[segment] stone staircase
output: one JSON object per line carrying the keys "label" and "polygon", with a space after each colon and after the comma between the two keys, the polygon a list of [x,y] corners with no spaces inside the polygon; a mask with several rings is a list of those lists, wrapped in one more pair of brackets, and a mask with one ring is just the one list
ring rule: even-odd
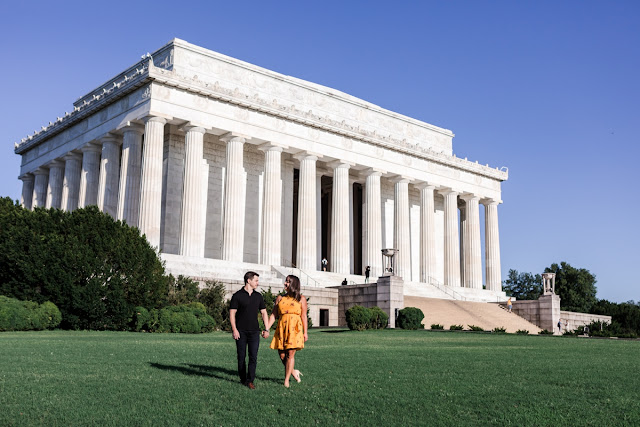
{"label": "stone staircase", "polygon": [[415,307],[421,309],[425,315],[423,323],[428,330],[432,324],[442,324],[447,330],[452,325],[462,325],[466,330],[470,324],[481,327],[485,330],[492,330],[497,327],[505,328],[507,332],[514,333],[518,330],[528,330],[530,334],[536,334],[542,329],[514,313],[510,313],[503,307],[495,303],[461,301],[449,299],[428,298],[404,295],[404,307]]}

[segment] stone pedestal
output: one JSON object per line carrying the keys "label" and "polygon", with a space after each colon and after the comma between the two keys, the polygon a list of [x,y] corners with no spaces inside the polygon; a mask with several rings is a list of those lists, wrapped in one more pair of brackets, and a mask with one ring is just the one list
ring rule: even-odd
{"label": "stone pedestal", "polygon": [[377,301],[376,305],[389,315],[389,328],[395,328],[396,312],[404,307],[403,280],[397,276],[380,276],[377,281]]}

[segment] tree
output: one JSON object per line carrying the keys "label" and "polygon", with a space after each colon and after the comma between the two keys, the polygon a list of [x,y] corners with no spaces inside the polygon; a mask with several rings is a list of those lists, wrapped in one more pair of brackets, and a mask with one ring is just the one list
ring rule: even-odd
{"label": "tree", "polygon": [[166,304],[169,280],[157,253],[136,228],[124,224],[101,212],[94,206],[69,212],[58,210],[37,208],[33,211],[24,209],[7,198],[1,198],[0,203],[0,294],[23,300],[39,302],[50,301],[57,305],[62,314],[61,327],[75,329],[99,329],[126,330],[136,307],[159,308]]}
{"label": "tree", "polygon": [[556,293],[561,297],[561,309],[569,311],[589,313],[596,302],[596,277],[586,269],[582,268],[575,268],[565,262],[561,262],[560,265],[554,263],[549,267],[545,269],[545,273],[556,273],[555,286]]}
{"label": "tree", "polygon": [[535,300],[539,298],[542,293],[542,278],[540,274],[533,275],[532,273],[526,272],[521,273],[513,269],[509,269],[508,278],[503,283],[503,289],[508,296],[512,296],[519,300]]}

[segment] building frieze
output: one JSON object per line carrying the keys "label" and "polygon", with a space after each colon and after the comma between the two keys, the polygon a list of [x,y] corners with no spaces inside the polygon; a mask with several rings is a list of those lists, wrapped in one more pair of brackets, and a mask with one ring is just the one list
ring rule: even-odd
{"label": "building frieze", "polygon": [[[225,102],[247,109],[263,113],[296,123],[343,136],[347,139],[359,140],[373,145],[399,152],[409,156],[427,160],[501,181],[508,180],[508,170],[504,168],[494,168],[441,152],[391,135],[350,123],[346,119],[338,120],[326,114],[317,113],[310,109],[303,109],[293,104],[284,104],[275,99],[266,99],[256,92],[247,93],[237,87],[226,87],[218,81],[212,83],[199,79],[197,75],[189,76],[182,75],[173,68],[173,49],[166,49],[154,58],[147,53],[140,62],[83,97],[74,103],[74,110],[57,119],[15,144],[15,154],[22,154],[42,141],[55,135],[74,124],[148,83],[152,81]],[[152,90],[148,86],[142,94],[142,99],[150,99]]]}

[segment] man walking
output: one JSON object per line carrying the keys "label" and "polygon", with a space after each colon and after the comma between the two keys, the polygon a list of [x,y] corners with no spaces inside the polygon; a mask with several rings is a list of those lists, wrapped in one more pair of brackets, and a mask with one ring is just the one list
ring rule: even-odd
{"label": "man walking", "polygon": [[[260,336],[260,331],[257,314],[259,310],[262,315],[263,323],[268,325],[268,317],[265,304],[262,295],[255,290],[259,284],[259,274],[249,270],[244,276],[244,287],[233,295],[230,304],[230,320],[233,337],[236,341],[238,366],[238,373],[242,384],[252,389],[256,389],[254,385]],[[246,359],[246,352],[248,346],[249,362],[247,372]],[[268,329],[262,332],[263,338],[267,338],[269,334]]]}

